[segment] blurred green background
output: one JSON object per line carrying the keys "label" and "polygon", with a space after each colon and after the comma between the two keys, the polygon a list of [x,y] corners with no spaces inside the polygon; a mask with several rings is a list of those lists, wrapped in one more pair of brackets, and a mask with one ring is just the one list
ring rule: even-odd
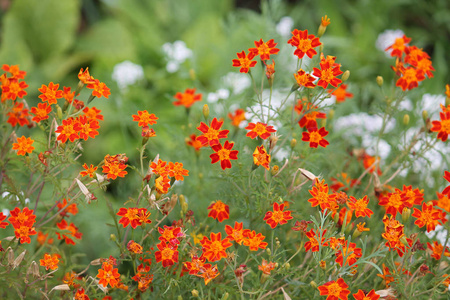
{"label": "blurred green background", "polygon": [[[100,135],[84,144],[85,152],[79,162],[97,165],[106,154],[126,153],[132,165],[138,165],[141,136],[139,128],[130,116],[140,110],[146,110],[159,116],[158,124],[154,126],[157,136],[150,141],[148,156],[152,159],[158,152],[162,160],[182,162],[191,173],[183,185],[175,186],[175,192],[182,191],[190,201],[190,207],[201,221],[207,214],[205,205],[215,199],[217,192],[205,189],[204,182],[200,177],[212,176],[218,168],[202,168],[209,163],[209,154],[197,158],[193,150],[185,147],[185,138],[196,131],[197,124],[191,120],[201,120],[201,110],[208,94],[224,87],[224,77],[230,72],[238,73],[231,63],[237,52],[253,47],[254,40],[274,38],[282,50],[277,58],[277,82],[282,86],[292,85],[295,66],[283,53],[292,56],[292,49],[286,43],[289,36],[281,36],[277,27],[284,16],[293,19],[293,28],[316,33],[322,16],[328,15],[332,22],[322,40],[325,54],[336,56],[343,70],[351,70],[350,91],[356,96],[336,113],[345,114],[351,111],[367,111],[378,89],[374,79],[381,74],[389,83],[394,75],[390,67],[395,59],[386,57],[384,52],[376,48],[376,40],[381,33],[388,29],[400,29],[412,40],[412,44],[424,49],[430,55],[436,70],[433,79],[425,81],[422,85],[429,94],[442,94],[445,90],[445,84],[450,82],[448,67],[450,60],[450,3],[446,0],[425,1],[407,0],[345,0],[270,1],[192,0],[188,1],[168,0],[162,1],[126,0],[39,0],[1,0],[0,63],[16,65],[27,72],[28,94],[26,99],[31,107],[38,103],[38,87],[51,81],[76,88],[78,69],[88,67],[91,74],[112,89],[109,99],[102,98],[94,100],[93,105],[102,110],[105,120],[101,123]],[[84,234],[83,251],[92,259],[99,253],[107,253],[109,234],[105,234],[103,226],[92,226],[92,220],[111,220],[104,205],[100,202],[89,205],[74,221]],[[114,199],[114,207],[118,209],[130,197],[136,197],[136,190],[142,183],[130,170],[127,178],[114,181],[108,189],[107,196]],[[115,65],[127,61],[142,67],[143,77],[127,87],[120,87],[112,77]],[[193,87],[203,94],[204,101],[196,103],[187,115],[184,108],[173,106],[173,94]],[[174,61],[169,52],[175,41],[184,41],[186,58],[168,69],[168,64]],[[225,112],[253,96],[251,92],[232,95],[222,105]],[[86,101],[89,93],[85,91],[78,99]]]}

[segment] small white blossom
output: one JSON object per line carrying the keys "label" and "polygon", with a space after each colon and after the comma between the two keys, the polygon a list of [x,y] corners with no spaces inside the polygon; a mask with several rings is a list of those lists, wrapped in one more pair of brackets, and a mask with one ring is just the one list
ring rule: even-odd
{"label": "small white blossom", "polygon": [[112,79],[117,82],[118,85],[121,90],[125,90],[129,86],[134,84],[140,80],[144,79],[144,73],[142,65],[135,64],[127,60],[115,65],[113,71],[112,75]]}
{"label": "small white blossom", "polygon": [[185,62],[187,58],[192,58],[193,54],[192,50],[187,47],[184,41],[179,40],[172,43],[166,43],[162,46],[162,50],[164,54],[167,61],[166,70],[170,73],[174,73],[179,70],[180,65]]}
{"label": "small white blossom", "polygon": [[276,26],[276,30],[278,34],[284,37],[288,37],[290,34],[292,30],[294,23],[293,19],[290,17],[286,16],[281,18],[279,23]]}

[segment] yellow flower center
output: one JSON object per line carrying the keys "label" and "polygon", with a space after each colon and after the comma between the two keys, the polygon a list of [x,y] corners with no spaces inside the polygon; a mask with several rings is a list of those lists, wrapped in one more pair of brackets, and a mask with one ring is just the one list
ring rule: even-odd
{"label": "yellow flower center", "polygon": [[230,150],[223,148],[216,153],[219,155],[219,159],[222,161],[223,160],[229,159],[230,155]]}
{"label": "yellow flower center", "polygon": [[272,214],[272,218],[275,222],[279,222],[278,223],[284,219],[283,212],[284,211],[276,211]]}
{"label": "yellow flower center", "polygon": [[165,249],[161,251],[162,258],[163,260],[170,259],[172,258],[173,254],[173,250],[172,250],[168,248]]}
{"label": "yellow flower center", "polygon": [[218,135],[219,135],[219,131],[214,129],[215,128],[210,127],[206,133],[204,135],[208,140],[212,140],[217,139]]}
{"label": "yellow flower center", "polygon": [[441,131],[445,132],[450,134],[450,119],[448,120],[442,120],[441,123]]}
{"label": "yellow flower center", "polygon": [[299,49],[303,52],[305,52],[305,53],[312,48],[311,45],[311,40],[307,39],[299,39],[299,43],[297,47]]}
{"label": "yellow flower center", "polygon": [[339,285],[339,284],[335,282],[335,283],[330,284],[328,287],[328,294],[331,296],[339,296],[340,293],[342,289]]}
{"label": "yellow flower center", "polygon": [[254,126],[256,127],[252,130],[255,132],[259,135],[261,135],[266,132],[266,126],[260,123],[258,123]]}
{"label": "yellow flower center", "polygon": [[223,247],[220,241],[216,241],[212,242],[210,246],[210,250],[214,252],[215,253],[217,253],[223,250]]}
{"label": "yellow flower center", "polygon": [[322,136],[316,131],[310,133],[310,142],[318,143],[322,140]]}
{"label": "yellow flower center", "polygon": [[332,68],[328,68],[324,70],[322,70],[321,76],[320,78],[326,82],[330,82],[336,77],[333,75],[333,71]]}

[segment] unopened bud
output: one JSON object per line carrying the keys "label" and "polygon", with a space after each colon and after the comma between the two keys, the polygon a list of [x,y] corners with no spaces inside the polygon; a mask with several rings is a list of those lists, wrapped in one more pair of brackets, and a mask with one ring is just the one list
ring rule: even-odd
{"label": "unopened bud", "polygon": [[347,81],[350,75],[350,71],[348,70],[346,70],[343,74],[341,78],[342,82],[343,82]]}
{"label": "unopened bud", "polygon": [[333,119],[335,112],[335,110],[331,109],[328,111],[327,118],[328,119],[330,120]]}
{"label": "unopened bud", "polygon": [[275,165],[271,168],[271,172],[272,176],[274,176],[278,173],[279,169],[280,168],[276,165]]}
{"label": "unopened bud", "polygon": [[223,295],[222,300],[227,300],[229,297],[229,293],[227,292]]}
{"label": "unopened bud", "polygon": [[324,270],[326,269],[326,261],[322,260],[321,260],[319,264],[320,268]]}
{"label": "unopened bud", "polygon": [[266,252],[270,257],[271,253],[271,249],[270,248],[266,248]]}
{"label": "unopened bud", "polygon": [[206,120],[209,116],[210,110],[209,111],[209,106],[206,104],[204,104],[203,109],[203,115]]}
{"label": "unopened bud", "polygon": [[410,118],[408,114],[405,114],[403,117],[403,123],[404,125],[408,125],[410,120]]}
{"label": "unopened bud", "polygon": [[62,110],[60,106],[57,104],[56,105],[57,111],[57,115],[58,119],[62,120],[63,118]]}
{"label": "unopened bud", "polygon": [[354,239],[358,237],[363,233],[357,229],[359,228],[357,228],[354,232],[352,236],[352,239]]}
{"label": "unopened bud", "polygon": [[410,209],[406,207],[405,207],[402,212],[402,221],[405,225],[409,219],[411,215],[411,209]]}
{"label": "unopened bud", "polygon": [[285,270],[289,270],[290,268],[290,264],[289,263],[285,263],[283,266],[283,267]]}
{"label": "unopened bud", "polygon": [[183,300],[183,297],[180,295],[178,295],[177,300]]}
{"label": "unopened bud", "polygon": [[184,202],[186,203],[183,203],[181,206],[183,215],[184,214],[186,214],[188,210],[188,203]]}
{"label": "unopened bud", "polygon": [[321,127],[325,127],[327,123],[327,119],[325,118],[323,119],[321,119]]}
{"label": "unopened bud", "polygon": [[376,78],[376,82],[380,88],[381,87],[382,87],[384,80],[382,76],[377,76]]}
{"label": "unopened bud", "polygon": [[110,240],[114,242],[116,241],[116,236],[113,234],[110,235]]}
{"label": "unopened bud", "polygon": [[194,298],[198,298],[199,296],[199,294],[198,290],[194,289],[191,291],[191,293]]}
{"label": "unopened bud", "polygon": [[311,284],[309,285],[315,289],[319,286],[316,285],[318,284],[314,282],[316,281],[312,281],[309,283]]}
{"label": "unopened bud", "polygon": [[263,284],[266,282],[269,277],[270,276],[264,273],[262,273],[260,279],[260,283]]}
{"label": "unopened bud", "polygon": [[196,80],[196,73],[194,69],[190,69],[189,72],[190,79],[194,81]]}
{"label": "unopened bud", "polygon": [[423,110],[422,113],[422,117],[425,122],[426,122],[426,121],[428,118],[428,112],[425,110]]}
{"label": "unopened bud", "polygon": [[291,148],[295,148],[296,144],[297,144],[297,140],[293,138],[292,140],[291,138],[291,143],[290,144]]}

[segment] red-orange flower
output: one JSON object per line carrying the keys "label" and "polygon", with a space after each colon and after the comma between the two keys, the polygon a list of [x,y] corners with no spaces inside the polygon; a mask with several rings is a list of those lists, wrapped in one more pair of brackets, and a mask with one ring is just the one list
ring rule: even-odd
{"label": "red-orange flower", "polygon": [[293,36],[289,39],[287,43],[297,48],[294,53],[299,59],[303,58],[305,54],[310,58],[317,54],[316,50],[314,49],[322,44],[318,38],[313,35],[308,35],[308,30],[301,31],[301,30],[294,29],[292,32]]}
{"label": "red-orange flower", "polygon": [[107,288],[108,284],[112,287],[114,287],[119,283],[120,279],[120,275],[117,268],[112,268],[114,267],[110,264],[106,262],[102,263],[102,268],[98,270],[98,273],[96,277],[100,279],[98,283]]}
{"label": "red-orange flower", "polygon": [[296,73],[294,73],[294,76],[298,85],[301,86],[303,86],[309,88],[313,88],[317,85],[314,84],[314,81],[317,79],[311,75],[307,73],[302,69],[301,69]]}
{"label": "red-orange flower", "polygon": [[59,85],[60,84],[55,84],[51,81],[48,86],[44,85],[40,86],[42,87],[38,89],[42,94],[38,97],[43,101],[47,101],[50,104],[56,104],[58,99],[63,97],[63,91],[59,90],[58,91]]}
{"label": "red-orange flower", "polygon": [[11,65],[3,64],[2,69],[6,72],[7,72],[11,73],[12,79],[24,79],[25,75],[26,77],[26,72],[19,69],[18,65]]}
{"label": "red-orange flower", "polygon": [[284,211],[285,204],[279,204],[276,202],[273,203],[273,211],[267,211],[263,220],[273,229],[274,228],[279,224],[281,225],[286,224],[288,220],[293,219],[291,215],[291,211]]}
{"label": "red-orange flower", "polygon": [[238,150],[230,150],[234,147],[234,143],[230,143],[226,140],[223,146],[220,143],[212,146],[211,148],[216,153],[214,153],[210,155],[211,161],[212,164],[216,163],[220,161],[221,168],[224,170],[232,167],[230,159],[231,160],[237,160]]}
{"label": "red-orange flower", "polygon": [[411,38],[407,38],[405,34],[404,36],[400,38],[396,38],[394,44],[393,44],[385,49],[385,51],[392,49],[391,56],[393,57],[397,57],[401,58],[403,54],[406,51],[407,45],[411,40]]}
{"label": "red-orange flower", "polygon": [[270,273],[274,268],[275,270],[276,264],[273,262],[269,262],[264,259],[263,258],[261,265],[257,266],[259,267],[257,268],[263,272],[263,274],[270,275]]}
{"label": "red-orange flower", "polygon": [[120,208],[118,213],[117,214],[117,215],[123,217],[119,220],[119,224],[122,224],[124,228],[128,226],[129,224],[134,229],[138,226],[140,226],[146,223],[152,223],[150,222],[152,221],[147,218],[151,215],[149,211],[148,213],[146,208]]}
{"label": "red-orange flower", "polygon": [[17,138],[17,143],[13,143],[13,150],[18,150],[16,155],[20,155],[25,156],[27,152],[28,153],[32,153],[32,152],[35,148],[31,145],[35,142],[31,138],[27,138],[24,136]]}
{"label": "red-orange flower", "polygon": [[267,152],[263,145],[262,145],[258,147],[257,146],[253,154],[253,161],[256,167],[257,166],[262,165],[265,169],[269,170],[269,164],[271,160],[271,156]]}
{"label": "red-orange flower", "polygon": [[108,98],[111,93],[110,94],[110,89],[107,87],[105,83],[101,82],[97,79],[95,79],[94,83],[88,84],[86,88],[93,89],[92,94],[92,96],[98,97],[99,98],[103,96],[106,98]]}
{"label": "red-orange flower", "polygon": [[104,116],[102,115],[101,114],[101,110],[100,110],[95,107],[85,107],[83,110],[84,115],[90,120],[104,120]]}
{"label": "red-orange flower", "polygon": [[84,84],[93,84],[95,83],[95,79],[89,74],[88,67],[83,72],[83,68],[81,68],[78,74],[78,77],[80,81]]}
{"label": "red-orange flower", "polygon": [[72,203],[72,202],[69,198],[69,202],[64,198],[62,203],[58,201],[57,203],[57,207],[60,212],[61,213],[59,213],[61,217],[67,217],[68,212],[69,213],[73,215],[76,215],[78,212],[77,204],[76,203]]}
{"label": "red-orange flower", "polygon": [[4,212],[0,212],[0,228],[5,229],[3,228],[7,228],[5,227],[9,225],[9,223],[7,222],[2,222],[5,220],[7,216],[2,213]]}
{"label": "red-orange flower", "polygon": [[328,131],[323,127],[319,129],[309,127],[310,128],[307,128],[308,132],[303,132],[302,135],[302,141],[304,141],[309,142],[309,146],[312,148],[317,148],[319,145],[325,148],[329,143],[324,137],[328,135]]}
{"label": "red-orange flower", "polygon": [[29,117],[28,108],[24,108],[24,103],[22,102],[15,102],[13,107],[12,110],[7,113],[8,118],[7,123],[8,123],[13,127],[15,127],[18,123],[20,127],[21,126],[28,125],[29,123]]}
{"label": "red-orange flower", "polygon": [[184,261],[184,265],[188,271],[190,275],[194,275],[200,272],[200,270],[204,265],[206,261],[206,258],[202,256],[198,257],[197,255],[192,255],[191,257],[191,261],[185,262]]}
{"label": "red-orange flower", "polygon": [[432,257],[437,260],[441,259],[442,254],[444,254],[444,256],[450,257],[450,250],[448,246],[445,247],[445,251],[443,245],[436,241],[434,241],[433,244],[427,243],[427,248],[431,250],[432,252],[431,257]]}
{"label": "red-orange flower", "polygon": [[216,234],[211,231],[209,240],[206,236],[200,241],[203,249],[203,256],[210,261],[213,262],[227,257],[226,249],[232,246],[228,238],[222,239],[220,232]]}
{"label": "red-orange flower", "polygon": [[345,84],[341,84],[338,88],[333,91],[332,89],[328,91],[330,94],[335,96],[337,104],[345,101],[347,97],[348,98],[352,98],[354,94],[347,92],[347,85]]}
{"label": "red-orange flower", "polygon": [[354,210],[356,218],[357,217],[366,217],[366,215],[369,219],[373,213],[373,211],[368,208],[367,208],[369,201],[369,200],[366,195],[363,198],[357,199],[351,195],[347,203],[350,209]]}
{"label": "red-orange flower", "polygon": [[143,252],[143,247],[138,243],[132,240],[130,240],[127,244],[127,250],[135,254],[142,254]]}
{"label": "red-orange flower", "polygon": [[138,111],[138,115],[132,115],[133,119],[133,121],[137,121],[138,122],[138,126],[143,126],[156,124],[159,118],[154,115],[156,114],[149,114],[146,109],[143,111]]}
{"label": "red-orange flower", "polygon": [[243,230],[243,223],[241,222],[242,223],[235,222],[234,227],[232,227],[229,225],[225,225],[225,231],[227,235],[227,237],[230,241],[234,241],[239,244],[242,244],[245,239],[245,237],[244,235],[247,230],[248,232],[248,229]]}
{"label": "red-orange flower", "polygon": [[317,123],[316,119],[326,119],[326,114],[322,112],[318,111],[318,107],[309,102],[307,99],[299,99],[296,106],[294,108],[297,113],[302,114],[303,114],[302,118],[300,119],[298,123],[301,128],[317,128]]}
{"label": "red-orange flower", "polygon": [[441,139],[444,143],[448,138],[449,133],[450,135],[450,110],[445,109],[445,107],[441,105],[442,111],[441,113],[440,111],[440,121],[434,120],[436,121],[432,121],[432,125],[433,125],[430,131],[434,132],[438,132],[437,139]]}
{"label": "red-orange flower", "polygon": [[86,171],[81,171],[80,174],[83,177],[87,176],[87,175],[92,178],[94,178],[95,171],[99,168],[98,167],[94,167],[91,163],[89,167],[88,166],[86,163],[82,166]]}
{"label": "red-orange flower", "polygon": [[191,107],[195,102],[203,100],[202,99],[202,94],[195,94],[196,89],[194,88],[192,89],[186,89],[184,93],[179,92],[175,93],[177,94],[173,97],[178,100],[173,103],[175,106],[179,106],[183,105],[187,108]]}
{"label": "red-orange flower", "polygon": [[72,142],[76,141],[75,140],[80,138],[79,133],[81,129],[81,124],[75,119],[71,117],[70,118],[63,120],[62,121],[62,125],[59,125],[55,132],[55,133],[59,133],[57,140],[62,141],[60,142],[65,143],[68,139]]}
{"label": "red-orange flower", "polygon": [[238,109],[232,114],[233,113],[228,113],[228,116],[231,120],[231,124],[236,127],[238,127],[242,121],[246,120],[245,115],[245,111],[242,109]]}
{"label": "red-orange flower", "polygon": [[412,216],[418,219],[413,223],[420,228],[426,225],[427,233],[435,229],[436,225],[445,223],[447,220],[445,217],[446,214],[441,210],[434,208],[432,204],[428,205],[424,203],[422,205],[422,211],[414,207],[414,212]]}
{"label": "red-orange flower", "polygon": [[170,243],[168,243],[164,241],[160,242],[162,243],[157,244],[157,248],[160,250],[155,252],[155,256],[156,262],[162,262],[163,267],[167,267],[172,265],[179,261],[178,260],[179,253],[177,250],[177,246]]}
{"label": "red-orange flower", "polygon": [[256,234],[256,233],[257,232],[248,230],[248,231],[244,233],[245,237],[243,241],[244,245],[250,247],[248,248],[252,251],[256,251],[259,249],[264,249],[267,247],[268,243],[262,241],[266,238],[260,233]]}
{"label": "red-orange flower", "polygon": [[197,141],[197,136],[195,134],[191,134],[189,137],[189,138],[184,139],[186,140],[186,144],[192,147],[197,151],[199,151],[203,146],[203,145],[198,139]]}
{"label": "red-orange flower", "polygon": [[349,289],[348,291],[348,286],[342,278],[340,278],[336,281],[330,281],[318,287],[319,292],[320,290],[320,295],[322,295],[327,296],[326,300],[336,300],[338,299],[343,300],[347,300],[350,293]]}
{"label": "red-orange flower", "polygon": [[229,132],[229,130],[221,130],[222,125],[224,121],[219,121],[215,118],[214,118],[209,126],[202,122],[201,122],[199,127],[196,128],[201,131],[203,134],[197,137],[197,140],[201,142],[203,146],[208,144],[211,146],[218,144],[219,144],[219,139],[223,138],[227,138],[227,136]]}
{"label": "red-orange flower", "polygon": [[57,254],[53,254],[51,255],[47,253],[45,253],[43,259],[40,259],[40,265],[45,267],[47,271],[48,269],[55,270],[58,268],[59,259],[57,259],[61,256]]}
{"label": "red-orange flower", "polygon": [[59,229],[69,231],[68,233],[64,233],[56,232],[57,236],[58,236],[58,240],[60,240],[64,239],[66,243],[66,244],[70,244],[75,245],[75,242],[68,236],[71,236],[77,239],[81,239],[83,234],[79,232],[77,227],[72,223],[68,224],[66,220],[62,218],[62,221],[56,224]]}
{"label": "red-orange flower", "polygon": [[159,240],[162,241],[167,242],[174,246],[176,246],[180,243],[179,238],[181,238],[185,236],[183,232],[181,227],[168,226],[164,225],[163,228],[159,227],[158,231],[160,234]]}
{"label": "red-orange flower", "polygon": [[256,124],[254,123],[249,123],[247,127],[245,129],[250,131],[245,135],[253,139],[257,137],[258,136],[262,139],[266,139],[273,133],[277,131],[272,127],[274,126],[269,126],[265,123],[257,122]]}
{"label": "red-orange flower", "polygon": [[63,87],[63,91],[62,96],[68,103],[71,103],[73,100],[75,96],[75,91],[72,92],[70,87]]}
{"label": "red-orange flower", "polygon": [[232,60],[234,68],[235,67],[240,67],[240,72],[243,73],[248,73],[250,70],[250,68],[255,66],[257,62],[252,60],[255,56],[255,53],[250,52],[247,56],[244,51],[240,52],[242,53],[237,53],[237,55],[238,59],[234,59]]}
{"label": "red-orange flower", "polygon": [[[351,266],[355,264],[357,261],[362,255],[362,249],[360,248],[356,248],[356,244],[354,243],[349,243],[346,241],[343,245],[336,253],[336,258],[335,262],[339,264],[341,267],[345,265]],[[346,259],[344,264],[344,258]]]}
{"label": "red-orange flower", "polygon": [[37,237],[37,241],[40,245],[44,245],[45,243],[49,244],[53,244],[53,238],[48,238],[49,233],[43,234],[43,232],[39,231],[38,230]]}
{"label": "red-orange flower", "polygon": [[323,210],[328,209],[328,211],[333,210],[333,208],[337,205],[336,200],[336,194],[329,194],[329,189],[327,184],[325,184],[325,180],[319,181],[317,178],[314,183],[314,185],[310,191],[309,189],[309,191],[312,196],[312,198],[308,199],[308,202],[310,202],[312,207],[315,207],[319,205],[322,211]]}
{"label": "red-orange flower", "polygon": [[410,90],[416,87],[418,87],[418,83],[419,81],[423,81],[425,79],[424,72],[423,70],[420,70],[410,66],[406,68],[402,66],[399,66],[398,70],[402,76],[397,80],[396,85],[397,86],[401,87],[403,91]]}
{"label": "red-orange flower", "polygon": [[90,120],[85,116],[79,116],[76,120],[80,125],[80,129],[78,133],[80,138],[80,139],[84,139],[86,141],[89,137],[91,138],[95,138],[99,133],[96,129],[100,128],[99,124],[97,120]]}
{"label": "red-orange flower", "polygon": [[250,53],[254,53],[254,56],[259,55],[261,60],[263,61],[268,60],[270,59],[270,55],[277,54],[279,51],[279,49],[274,47],[278,44],[273,42],[275,41],[272,39],[265,43],[261,38],[260,41],[255,41],[255,47],[257,48],[252,48],[248,49]]}
{"label": "red-orange flower", "polygon": [[[306,236],[308,237],[309,241],[306,242],[304,246],[306,252],[307,251],[318,252],[320,248],[324,246],[328,246],[328,241],[326,241],[324,237],[326,233],[327,229],[323,230],[319,228],[319,229],[315,230],[311,228],[307,233],[306,231]],[[319,241],[320,239],[320,243],[319,245]]]}
{"label": "red-orange flower", "polygon": [[19,81],[15,79],[11,80],[6,78],[6,80],[2,81],[1,90],[2,88],[1,101],[2,103],[8,99],[10,99],[14,101],[18,98],[22,98],[28,94],[25,90],[28,86],[25,81]]}
{"label": "red-orange flower", "polygon": [[128,172],[124,170],[127,168],[127,165],[117,160],[114,160],[108,161],[107,157],[105,157],[105,164],[102,168],[102,172],[106,174],[108,179],[115,179],[118,177],[124,177],[127,173]]}
{"label": "red-orange flower", "polygon": [[378,300],[380,297],[380,295],[376,294],[375,290],[373,289],[367,293],[366,293],[362,290],[359,289],[357,293],[352,295],[355,299],[356,300]]}
{"label": "red-orange flower", "polygon": [[41,121],[49,118],[49,116],[48,116],[52,109],[51,108],[48,103],[38,103],[37,107],[32,107],[30,112],[36,116],[32,118],[32,121],[37,122],[37,123]]}
{"label": "red-orange flower", "polygon": [[200,270],[195,276],[203,278],[204,280],[205,285],[206,285],[220,274],[218,270],[217,265],[212,266],[212,265],[208,263],[209,264],[204,264],[200,269]]}
{"label": "red-orange flower", "polygon": [[37,233],[33,226],[36,221],[36,217],[33,213],[33,210],[31,210],[26,207],[22,210],[17,207],[15,209],[10,211],[10,216],[8,220],[13,227],[15,231],[15,235],[17,239],[19,239],[20,243],[31,243],[30,235],[36,235]]}
{"label": "red-orange flower", "polygon": [[168,164],[168,175],[171,177],[175,178],[175,180],[182,181],[184,181],[184,176],[189,176],[189,171],[183,168],[183,163],[175,162],[176,163],[170,162]]}
{"label": "red-orange flower", "polygon": [[332,85],[333,87],[337,87],[340,83],[341,85],[342,80],[337,78],[336,76],[338,76],[342,74],[343,73],[340,69],[340,65],[335,66],[330,64],[329,62],[321,62],[320,65],[320,69],[316,68],[313,68],[313,75],[319,78],[318,84],[316,85],[321,86],[325,89],[327,88],[328,84]]}
{"label": "red-orange flower", "polygon": [[221,221],[229,219],[229,206],[225,204],[220,200],[216,200],[218,201],[213,201],[208,207],[207,209],[209,210],[208,217],[210,217],[214,219],[217,219],[220,223]]}

